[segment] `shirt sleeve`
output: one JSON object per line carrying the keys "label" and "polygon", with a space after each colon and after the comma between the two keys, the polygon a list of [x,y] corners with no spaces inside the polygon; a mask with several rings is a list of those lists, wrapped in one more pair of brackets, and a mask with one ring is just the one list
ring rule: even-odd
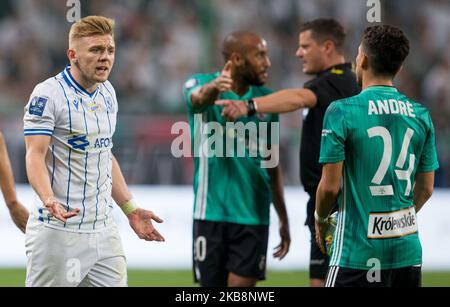
{"label": "shirt sleeve", "polygon": [[320,107],[328,106],[332,101],[336,99],[334,94],[329,92],[330,85],[328,84],[332,81],[323,77],[321,78],[317,78],[306,84],[304,88],[307,89],[311,90],[315,95],[317,99],[317,106]]}
{"label": "shirt sleeve", "polygon": [[197,75],[198,76],[193,76],[186,81],[183,87],[183,93],[187,106],[189,112],[192,113],[202,113],[209,107],[207,106],[206,106],[194,108],[192,104],[191,97],[192,93],[196,90],[204,85],[204,83],[201,77]]}
{"label": "shirt sleeve", "polygon": [[321,143],[321,150],[319,163],[323,164],[340,162],[345,161],[345,143],[347,136],[347,126],[343,109],[341,108],[342,102],[333,102],[328,109],[325,115]]}
{"label": "shirt sleeve", "polygon": [[429,125],[430,127],[425,142],[418,168],[418,173],[424,173],[436,171],[439,167],[435,143],[435,132],[433,124],[430,115],[428,114]]}
{"label": "shirt sleeve", "polygon": [[52,136],[55,128],[55,106],[54,102],[55,96],[55,91],[49,84],[39,84],[32,93],[29,101],[24,110],[24,135],[26,136],[43,135]]}

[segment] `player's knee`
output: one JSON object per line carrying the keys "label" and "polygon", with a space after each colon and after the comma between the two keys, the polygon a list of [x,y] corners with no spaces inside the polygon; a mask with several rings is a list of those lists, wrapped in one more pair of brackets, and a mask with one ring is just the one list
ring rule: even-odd
{"label": "player's knee", "polygon": [[315,287],[320,288],[325,286],[325,280],[319,279],[311,279],[310,282],[310,286],[314,288]]}
{"label": "player's knee", "polygon": [[232,273],[229,274],[228,283],[228,287],[233,287],[240,288],[238,287],[244,288],[255,287],[257,283],[258,279],[256,278],[246,277],[242,277]]}

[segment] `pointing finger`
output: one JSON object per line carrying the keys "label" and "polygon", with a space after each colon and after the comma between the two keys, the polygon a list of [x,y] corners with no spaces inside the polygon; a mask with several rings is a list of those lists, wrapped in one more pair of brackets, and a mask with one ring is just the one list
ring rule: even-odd
{"label": "pointing finger", "polygon": [[225,75],[231,77],[231,73],[232,67],[233,64],[231,60],[227,62],[224,67],[222,71],[222,75]]}
{"label": "pointing finger", "polygon": [[214,103],[217,105],[222,106],[227,106],[231,104],[232,103],[228,100],[218,100]]}

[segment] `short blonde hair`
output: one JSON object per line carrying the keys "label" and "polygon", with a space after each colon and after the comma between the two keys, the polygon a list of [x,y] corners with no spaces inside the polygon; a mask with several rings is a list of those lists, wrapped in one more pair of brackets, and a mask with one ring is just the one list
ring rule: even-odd
{"label": "short blonde hair", "polygon": [[73,46],[73,41],[80,38],[101,35],[110,35],[114,36],[114,32],[115,20],[101,16],[88,16],[74,23],[71,28],[69,34],[69,47]]}

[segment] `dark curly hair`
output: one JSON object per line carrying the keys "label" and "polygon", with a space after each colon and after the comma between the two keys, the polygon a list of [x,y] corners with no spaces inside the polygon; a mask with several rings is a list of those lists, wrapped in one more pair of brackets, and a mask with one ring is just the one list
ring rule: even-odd
{"label": "dark curly hair", "polygon": [[330,18],[319,18],[314,20],[304,23],[301,28],[300,33],[305,32],[311,30],[312,37],[316,42],[322,43],[328,40],[332,41],[339,52],[342,52],[343,47],[345,42],[346,34],[343,27],[337,20]]}
{"label": "dark curly hair", "polygon": [[399,71],[410,50],[410,43],[403,31],[395,27],[387,25],[378,25],[376,26],[372,26],[365,29],[362,41],[363,50],[367,54],[369,61],[369,65],[375,74],[381,76],[395,76]]}

